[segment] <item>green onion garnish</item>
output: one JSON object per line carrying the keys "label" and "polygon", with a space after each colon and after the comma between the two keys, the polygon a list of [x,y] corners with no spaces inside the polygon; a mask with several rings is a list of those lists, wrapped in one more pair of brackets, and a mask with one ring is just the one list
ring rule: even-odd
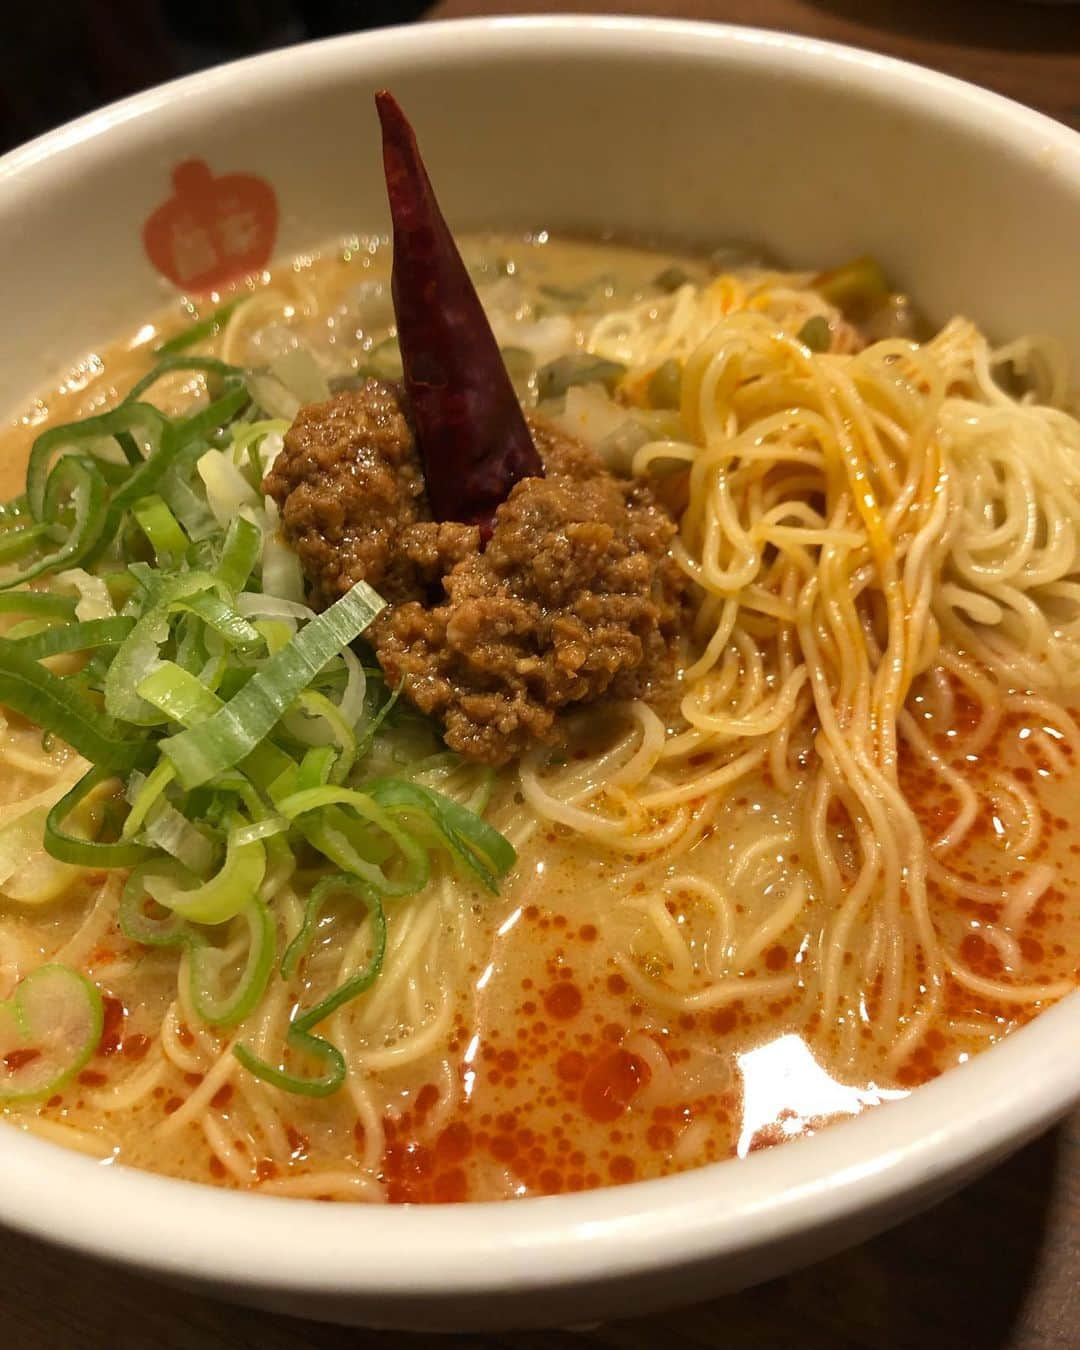
{"label": "green onion garnish", "polygon": [[153,356],[162,357],[182,352],[202,341],[216,336],[233,312],[250,297],[246,295],[242,295],[217,308],[207,316],[192,323],[172,338],[153,349]]}
{"label": "green onion garnish", "polygon": [[384,911],[376,893],[362,883],[343,874],[325,879],[313,888],[308,898],[302,927],[286,951],[281,964],[281,974],[287,978],[291,976],[312,942],[322,906],[333,892],[351,893],[365,904],[372,926],[372,950],[367,965],[305,1012],[293,1018],[286,1035],[287,1047],[321,1060],[330,1067],[320,1076],[300,1076],[260,1058],[243,1044],[234,1045],[234,1053],[243,1066],[254,1075],[284,1090],[300,1095],[325,1096],[337,1091],[344,1081],[347,1069],[343,1056],[333,1043],[312,1033],[312,1029],[346,1003],[355,998],[373,984],[381,968],[386,948],[386,923]]}
{"label": "green onion garnish", "polygon": [[[44,743],[65,742],[91,765],[51,807],[46,800],[25,826],[5,837],[5,866],[17,870],[36,848],[75,868],[131,870],[121,897],[119,927],[133,944],[184,949],[193,1008],[210,1026],[237,1026],[258,1007],[275,966],[285,980],[297,978],[327,899],[358,899],[354,920],[371,924],[371,956],[363,970],[292,1018],[279,1064],[266,1063],[241,1042],[235,1053],[249,1071],[289,1092],[318,1096],[338,1091],[348,1071],[340,1050],[314,1028],[376,981],[387,949],[383,901],[422,890],[439,858],[491,891],[515,860],[511,846],[472,809],[405,778],[374,777],[367,764],[393,762],[393,737],[414,734],[385,684],[350,648],[384,606],[372,588],[361,582],[319,615],[307,607],[297,560],[278,537],[276,512],[260,493],[265,467],[288,423],[250,421],[252,374],[187,350],[227,318],[226,306],[159,349],[160,360],[115,409],[41,434],[31,450],[25,495],[0,507],[0,703],[41,727]],[[0,1060],[9,1042],[17,1069],[0,1072],[0,1101],[35,1096],[61,1085],[84,1063],[100,1032],[100,996],[83,974],[52,965],[27,978],[0,1011]],[[186,415],[169,417],[145,400],[161,377],[172,370],[202,371],[212,400]],[[300,930],[280,952],[276,896],[300,863],[314,877]],[[322,394],[326,378],[311,358],[271,370],[292,401]],[[44,1020],[49,1003],[68,1031],[50,1041]]]}
{"label": "green onion garnish", "polygon": [[49,964],[39,967],[18,984],[12,997],[0,1005],[0,1103],[39,1098],[57,1090],[84,1066],[99,1043],[103,1024],[103,1003],[98,989],[84,975],[63,965]]}
{"label": "green onion garnish", "polygon": [[195,787],[238,764],[275,726],[283,714],[326,664],[363,631],[385,604],[365,582],[358,582],[347,594],[306,625],[289,644],[267,660],[230,702],[201,725],[189,728],[166,741],[162,747],[185,787]]}

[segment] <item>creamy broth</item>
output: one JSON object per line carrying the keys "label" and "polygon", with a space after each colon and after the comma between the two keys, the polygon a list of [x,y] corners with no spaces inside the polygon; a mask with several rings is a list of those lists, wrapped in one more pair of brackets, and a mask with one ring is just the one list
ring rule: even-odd
{"label": "creamy broth", "polygon": [[[675,777],[640,789],[658,799],[633,837],[619,824],[617,791],[594,835],[579,831],[567,802],[600,802],[600,785],[632,763],[641,716],[624,706],[578,715],[566,755],[535,756],[500,773],[486,817],[518,847],[518,861],[497,898],[442,871],[421,894],[386,904],[393,961],[370,991],[336,1019],[351,1078],[332,1098],[298,1098],[256,1082],[228,1052],[232,1036],[198,1023],[177,993],[177,952],[145,949],[123,937],[115,920],[122,875],[85,874],[62,899],[30,908],[0,896],[0,998],[42,960],[64,960],[87,972],[107,998],[101,1047],[75,1080],[44,1102],[7,1108],[10,1123],[108,1159],[199,1181],[326,1198],[430,1202],[552,1194],[667,1174],[782,1142],[900,1095],[987,1048],[1077,984],[1080,947],[1077,741],[1069,691],[998,679],[977,700],[961,666],[917,673],[904,706],[937,767],[902,740],[897,777],[925,839],[940,840],[964,808],[957,774],[973,794],[975,815],[926,875],[926,910],[944,957],[932,1010],[919,1022],[919,982],[933,983],[917,946],[903,957],[890,994],[888,976],[857,989],[851,949],[891,941],[874,915],[854,911],[842,942],[810,832],[817,744],[812,726],[795,731],[786,785],[765,761],[728,777],[712,750],[682,756]],[[701,259],[539,235],[468,237],[462,246],[505,350],[534,346],[546,359],[584,345],[602,314],[647,304],[654,277],[675,266],[690,284],[711,274]],[[206,349],[244,366],[260,366],[301,339],[332,374],[364,368],[393,335],[387,243],[361,238],[285,264],[251,284],[252,297]],[[11,425],[0,445],[3,495],[16,491],[31,440],[43,429],[113,405],[147,367],[149,349],[184,326],[189,314],[178,306],[83,363]],[[15,803],[69,770],[62,747],[42,758],[40,732],[11,717],[4,736],[9,765],[1,799]],[[362,959],[354,911],[338,905],[324,919],[300,988]],[[856,887],[858,826],[837,800],[822,824]],[[181,374],[155,395],[170,413],[202,395],[202,377]],[[908,1037],[870,1032],[890,997]],[[687,735],[676,697],[665,713],[669,738]],[[537,398],[534,369],[516,373],[522,399]],[[294,992],[278,982],[278,1025]],[[703,646],[699,632],[685,654],[689,668]],[[829,994],[830,959],[844,993]],[[1015,887],[1034,875],[1028,899]]]}

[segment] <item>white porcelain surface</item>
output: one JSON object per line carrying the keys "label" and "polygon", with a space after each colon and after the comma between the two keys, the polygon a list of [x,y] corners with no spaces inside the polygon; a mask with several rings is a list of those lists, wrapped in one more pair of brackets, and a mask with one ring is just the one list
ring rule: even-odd
{"label": "white porcelain surface", "polygon": [[[139,225],[170,192],[168,171],[179,160],[201,155],[216,173],[257,172],[272,181],[282,204],[281,252],[386,224],[371,91],[390,85],[413,119],[452,225],[547,225],[711,244],[736,238],[764,241],[793,263],[835,261],[869,249],[939,317],[962,309],[997,334],[1054,331],[1080,361],[1080,136],[1008,101],[912,66],[803,39],[714,26],[611,19],[539,19],[431,25],[347,38],[244,61],[141,95],[55,132],[0,161],[0,246],[7,327],[0,404],[13,412],[38,385],[99,341],[137,323],[168,294],[141,252]],[[861,1239],[944,1196],[1048,1125],[1080,1095],[1080,996],[1074,996],[987,1054],[900,1101],[808,1140],[675,1178],[578,1195],[486,1206],[403,1208],[338,1207],[216,1191],[94,1162],[0,1128],[0,1222],[107,1258],[294,1314],[386,1326],[456,1329],[591,1321],[737,1289]]]}

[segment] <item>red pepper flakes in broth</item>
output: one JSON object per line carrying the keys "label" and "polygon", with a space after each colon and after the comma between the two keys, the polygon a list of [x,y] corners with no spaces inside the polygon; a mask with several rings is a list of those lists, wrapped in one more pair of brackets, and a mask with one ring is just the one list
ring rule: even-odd
{"label": "red pepper flakes in broth", "polygon": [[2,1060],[6,1068],[12,1073],[16,1072],[41,1057],[42,1051],[36,1048],[16,1048],[3,1056]]}
{"label": "red pepper flakes in broth", "polygon": [[520,478],[543,476],[543,467],[484,310],[438,204],[419,151],[413,130],[393,95],[383,89],[375,95],[383,136],[384,169],[393,225],[392,292],[411,420],[423,461],[429,502],[435,519],[478,524],[485,539],[490,535],[494,513]]}
{"label": "red pepper flakes in broth", "polygon": [[638,1056],[620,1048],[599,1059],[587,1073],[582,1088],[581,1103],[586,1115],[596,1122],[609,1123],[617,1119],[629,1106],[635,1096],[649,1081],[651,1073],[648,1063]]}
{"label": "red pepper flakes in broth", "polygon": [[119,1052],[123,1044],[123,1032],[126,1010],[121,1000],[106,995],[103,999],[103,1014],[102,1031],[97,1051],[100,1056],[110,1056]]}

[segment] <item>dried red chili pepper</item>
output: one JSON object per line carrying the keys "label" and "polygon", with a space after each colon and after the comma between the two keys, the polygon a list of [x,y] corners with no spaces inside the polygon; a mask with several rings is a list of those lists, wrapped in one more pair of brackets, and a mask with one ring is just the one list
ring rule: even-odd
{"label": "dried red chili pepper", "polygon": [[385,89],[375,96],[382,129],[385,178],[393,225],[394,249],[392,291],[407,394],[434,518],[478,523],[485,538],[489,533],[494,512],[520,478],[543,475],[543,468],[484,310],[440,209],[420,155],[413,130],[395,98]]}

